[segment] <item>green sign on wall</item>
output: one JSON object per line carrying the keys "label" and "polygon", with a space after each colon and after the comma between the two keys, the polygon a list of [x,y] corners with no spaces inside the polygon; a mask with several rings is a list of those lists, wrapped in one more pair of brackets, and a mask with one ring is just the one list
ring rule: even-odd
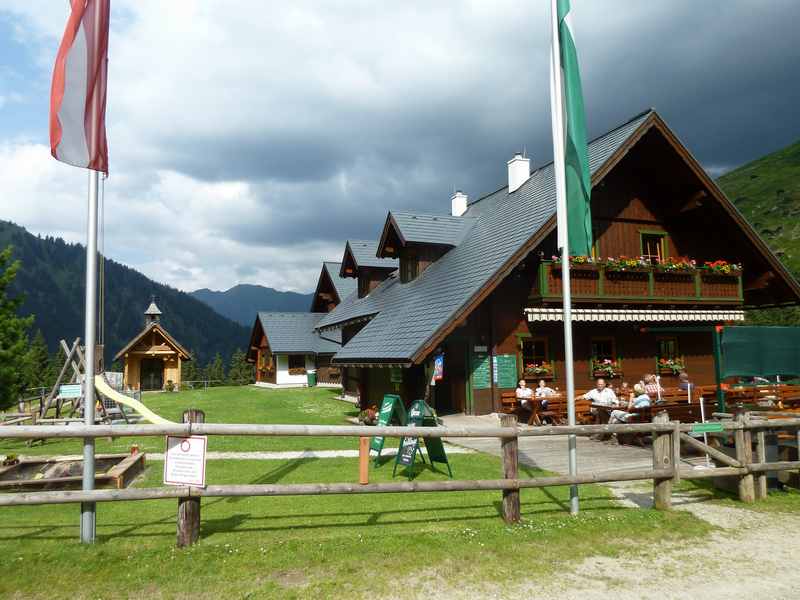
{"label": "green sign on wall", "polygon": [[516,354],[506,354],[504,355],[497,355],[493,357],[494,375],[494,381],[498,388],[505,389],[511,389],[516,388],[518,374],[516,362],[517,358]]}
{"label": "green sign on wall", "polygon": [[490,362],[488,354],[481,353],[472,355],[471,373],[472,389],[489,389],[491,386]]}

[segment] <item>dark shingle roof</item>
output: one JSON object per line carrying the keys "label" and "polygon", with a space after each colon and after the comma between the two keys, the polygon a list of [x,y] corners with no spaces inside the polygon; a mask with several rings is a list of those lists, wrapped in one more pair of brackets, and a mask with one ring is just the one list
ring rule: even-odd
{"label": "dark shingle roof", "polygon": [[404,242],[436,244],[455,246],[462,240],[464,236],[475,223],[477,219],[468,217],[456,217],[449,215],[438,215],[395,211],[391,211],[387,219],[393,219]]}
{"label": "dark shingle roof", "polygon": [[378,241],[354,240],[348,240],[347,247],[349,248],[358,267],[366,267],[396,269],[399,265],[398,260],[386,258],[378,258],[377,253]]}
{"label": "dark shingle roof", "polygon": [[[465,215],[476,220],[461,242],[411,282],[401,285],[395,276],[384,282],[367,297],[359,299],[352,295],[319,322],[318,327],[330,326],[361,317],[376,316],[337,353],[334,361],[380,360],[406,362],[463,306],[486,284],[489,280],[555,214],[555,192],[553,168],[551,164],[537,169],[518,190],[509,194],[505,187],[471,204]],[[601,167],[653,112],[647,111],[614,130],[592,141],[589,145],[590,168],[592,173]]]}
{"label": "dark shingle roof", "polygon": [[340,302],[346,298],[357,289],[357,280],[354,278],[344,278],[340,276],[341,263],[337,262],[331,262],[327,261],[323,263],[323,267],[328,273],[339,297]]}
{"label": "dark shingle roof", "polygon": [[328,332],[321,334],[314,330],[317,323],[327,313],[270,312],[259,312],[258,317],[267,338],[272,353],[335,354],[341,347],[339,343],[341,337],[338,331]]}

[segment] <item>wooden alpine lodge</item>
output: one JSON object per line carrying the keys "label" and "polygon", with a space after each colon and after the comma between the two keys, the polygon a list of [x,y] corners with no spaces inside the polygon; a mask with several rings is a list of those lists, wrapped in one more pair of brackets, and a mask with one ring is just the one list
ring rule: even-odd
{"label": "wooden alpine lodge", "polygon": [[[312,305],[315,317],[296,325],[294,337],[307,336],[306,328],[335,345],[328,364],[340,370],[345,392],[358,396],[362,406],[379,405],[384,393],[399,393],[407,403],[425,395],[438,356],[444,368],[431,390],[430,403],[440,412],[489,413],[501,410],[503,394],[513,390],[521,377],[532,383],[544,378],[553,389],[565,387],[560,266],[556,253],[555,189],[552,163],[532,169],[529,159],[517,154],[507,164],[509,181],[501,189],[472,201],[460,190],[452,196],[449,214],[389,211],[380,234],[371,241],[347,241],[338,273],[332,263],[324,264]],[[717,384],[718,326],[742,323],[747,308],[793,305],[800,301],[800,286],[655,110],[648,110],[589,143],[592,184],[593,247],[591,256],[571,257],[576,388],[589,388],[599,375],[614,384],[639,381],[646,372],[661,375],[664,387],[676,386],[678,372],[686,369],[695,385]],[[249,358],[258,364],[265,344],[255,325]]]}

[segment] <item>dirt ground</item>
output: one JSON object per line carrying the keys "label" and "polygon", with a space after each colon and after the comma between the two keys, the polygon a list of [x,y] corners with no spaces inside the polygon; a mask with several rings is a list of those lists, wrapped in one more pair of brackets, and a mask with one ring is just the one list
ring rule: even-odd
{"label": "dirt ground", "polygon": [[[480,589],[451,588],[419,590],[419,594],[403,594],[404,599],[439,597],[466,600],[489,599],[536,599],[593,600],[597,599],[632,600],[646,599],[663,600],[683,599],[792,600],[800,598],[800,570],[796,564],[800,553],[800,515],[756,512],[745,508],[731,508],[708,502],[693,493],[673,493],[673,508],[687,511],[719,528],[708,537],[689,545],[676,543],[660,549],[658,555],[643,559],[640,552],[633,552],[629,558],[590,557],[568,569],[558,580],[525,582],[502,588],[484,586]],[[640,484],[618,484],[612,489],[628,505],[650,505],[652,494],[650,490],[644,491]]]}

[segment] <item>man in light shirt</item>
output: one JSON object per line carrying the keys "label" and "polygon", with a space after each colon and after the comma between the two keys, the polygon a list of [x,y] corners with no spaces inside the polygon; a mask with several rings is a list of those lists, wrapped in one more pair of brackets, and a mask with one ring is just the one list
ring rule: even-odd
{"label": "man in light shirt", "polygon": [[589,400],[593,403],[608,406],[617,406],[619,403],[616,395],[613,390],[607,387],[604,379],[600,378],[596,380],[596,387],[585,394],[581,398]]}

